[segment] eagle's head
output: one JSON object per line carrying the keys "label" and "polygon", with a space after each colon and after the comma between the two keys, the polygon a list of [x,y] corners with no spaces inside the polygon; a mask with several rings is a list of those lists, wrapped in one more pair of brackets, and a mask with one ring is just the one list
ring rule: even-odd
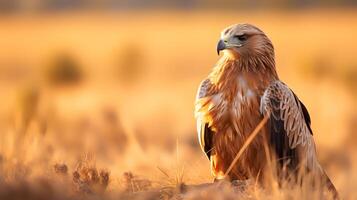
{"label": "eagle's head", "polygon": [[221,32],[221,36],[217,46],[217,51],[218,55],[223,50],[224,55],[232,59],[255,59],[253,60],[268,59],[274,62],[274,49],[272,43],[265,33],[258,28],[253,25],[249,24],[236,24],[226,28]]}

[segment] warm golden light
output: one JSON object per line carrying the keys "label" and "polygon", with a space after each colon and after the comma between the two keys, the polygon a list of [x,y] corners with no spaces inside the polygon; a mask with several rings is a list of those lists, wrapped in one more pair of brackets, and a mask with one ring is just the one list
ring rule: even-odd
{"label": "warm golden light", "polygon": [[[209,161],[202,152],[198,143],[194,113],[194,101],[198,85],[208,74],[220,58],[216,52],[216,43],[219,39],[221,30],[228,25],[244,21],[260,26],[274,43],[277,70],[281,79],[292,88],[310,111],[319,160],[329,176],[333,180],[343,199],[356,199],[357,169],[356,95],[357,65],[357,11],[353,8],[345,9],[337,7],[302,9],[288,9],[290,4],[275,9],[239,10],[222,8],[217,10],[218,4],[201,2],[207,6],[196,8],[189,4],[180,3],[174,9],[151,7],[140,9],[120,1],[109,6],[96,1],[89,6],[69,5],[57,0],[42,5],[40,1],[30,1],[17,9],[16,3],[0,4],[0,192],[0,199],[15,199],[16,195],[21,199],[49,199],[54,196],[59,199],[82,198],[118,199],[122,198],[161,197],[173,198],[183,191],[183,184],[190,185],[213,182]],[[247,196],[262,199],[318,198],[312,188],[304,188],[303,192],[287,187],[274,194],[255,187],[253,183],[247,190]],[[196,188],[188,193],[195,199],[213,199],[234,197],[232,191],[210,190],[203,192]],[[234,58],[240,55],[224,49],[220,56]]]}

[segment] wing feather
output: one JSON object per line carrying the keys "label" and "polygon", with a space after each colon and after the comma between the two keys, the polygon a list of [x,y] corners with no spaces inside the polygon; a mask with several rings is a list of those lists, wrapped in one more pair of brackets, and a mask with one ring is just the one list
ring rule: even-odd
{"label": "wing feather", "polygon": [[213,146],[212,141],[212,136],[213,132],[210,128],[208,122],[205,121],[205,117],[203,113],[201,112],[202,104],[205,104],[204,102],[202,103],[202,99],[203,99],[208,96],[207,95],[209,88],[211,85],[211,83],[209,79],[204,79],[206,80],[202,81],[198,89],[196,97],[196,105],[195,114],[197,126],[197,130],[199,142],[201,148],[205,153],[210,160],[211,151]]}
{"label": "wing feather", "polygon": [[264,115],[270,115],[269,130],[270,128],[270,141],[277,154],[278,159],[286,158],[289,159],[289,163],[294,167],[304,159],[305,159],[308,168],[313,168],[317,163],[315,146],[312,135],[310,116],[305,106],[289,88],[285,84],[280,81],[274,81],[265,91],[261,99],[260,111]]}

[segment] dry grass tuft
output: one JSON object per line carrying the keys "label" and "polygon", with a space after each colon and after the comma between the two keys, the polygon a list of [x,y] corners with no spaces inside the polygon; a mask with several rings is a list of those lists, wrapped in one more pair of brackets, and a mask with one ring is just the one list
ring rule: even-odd
{"label": "dry grass tuft", "polygon": [[134,176],[132,172],[126,172],[124,173],[123,174],[123,181],[124,191],[130,193],[134,193],[144,191],[146,191],[150,189],[152,185],[151,181],[150,181],[146,179],[139,178],[138,176]]}
{"label": "dry grass tuft", "polygon": [[45,74],[47,79],[51,84],[58,85],[69,85],[79,83],[83,78],[83,72],[81,67],[75,57],[70,54],[66,52],[64,53],[58,53],[54,56],[51,59],[48,63],[45,70]]}
{"label": "dry grass tuft", "polygon": [[100,194],[104,193],[108,185],[110,180],[110,176],[108,171],[104,170],[99,170],[92,164],[87,160],[81,161],[80,161],[76,169],[73,173],[73,181],[76,191],[81,193],[88,194]]}

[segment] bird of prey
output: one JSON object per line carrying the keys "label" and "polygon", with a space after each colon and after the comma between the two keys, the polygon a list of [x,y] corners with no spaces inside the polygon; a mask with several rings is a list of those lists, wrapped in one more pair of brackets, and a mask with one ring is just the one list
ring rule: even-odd
{"label": "bird of prey", "polygon": [[[311,127],[311,120],[307,109],[292,90],[280,80],[276,71],[274,49],[271,41],[262,30],[250,24],[235,24],[222,31],[217,47],[217,54],[223,53],[208,77],[201,82],[197,93],[195,105],[195,116],[197,120],[197,127],[199,143],[211,163],[211,170],[215,179],[242,180],[258,176],[267,168],[269,161],[276,163],[280,170],[284,169],[289,172],[297,174],[302,168],[322,178],[330,190],[337,191],[317,160],[316,150]],[[264,118],[268,119],[259,133],[241,155],[238,161],[228,173],[227,171],[243,144],[256,127]]]}

